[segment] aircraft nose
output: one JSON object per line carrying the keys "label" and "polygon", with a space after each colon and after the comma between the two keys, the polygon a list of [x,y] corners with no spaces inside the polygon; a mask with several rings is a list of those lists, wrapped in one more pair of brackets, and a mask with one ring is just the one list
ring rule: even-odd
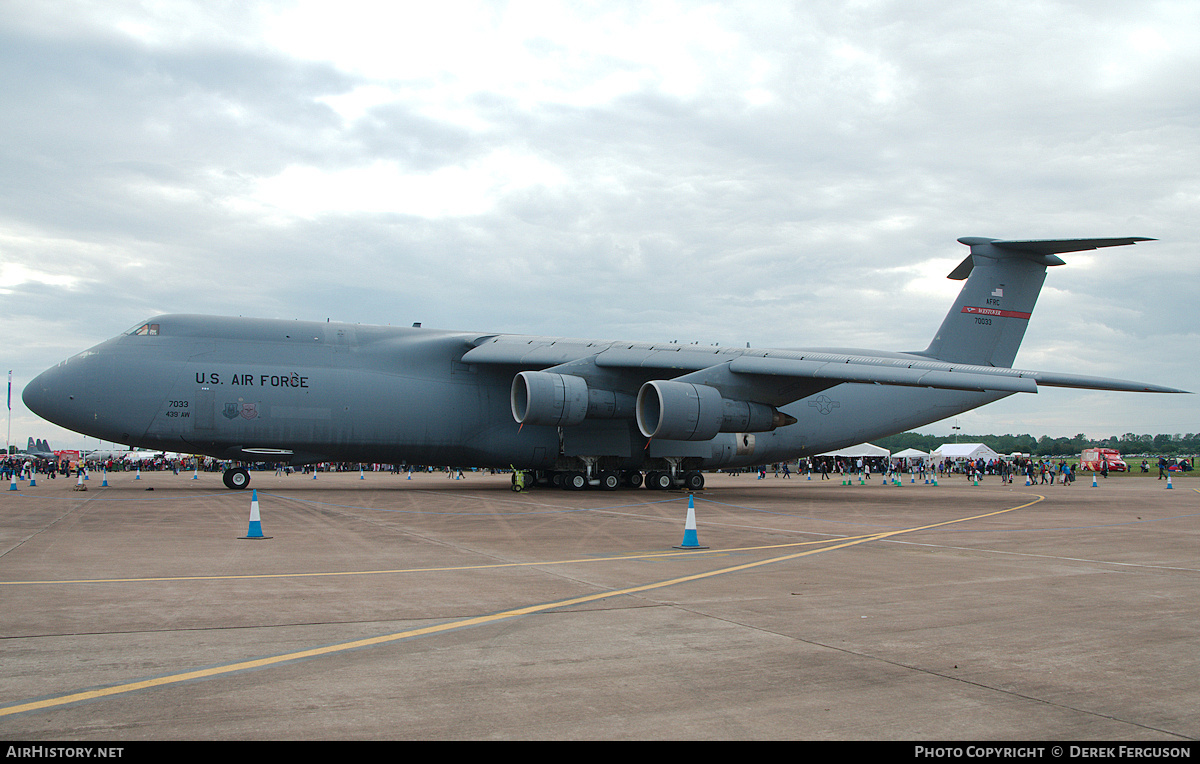
{"label": "aircraft nose", "polygon": [[[143,434],[162,403],[163,390],[169,389],[175,370],[170,364],[158,364],[156,369],[149,370],[129,353],[122,353],[117,343],[110,341],[71,357],[34,378],[22,391],[22,399],[29,410],[46,420],[70,430],[101,439],[128,443],[136,436]],[[130,392],[136,382],[146,389],[145,393]]]}
{"label": "aircraft nose", "polygon": [[22,391],[22,399],[27,408],[40,417],[56,424],[63,425],[68,413],[66,403],[70,403],[70,394],[64,392],[62,381],[61,365],[47,370],[36,377]]}

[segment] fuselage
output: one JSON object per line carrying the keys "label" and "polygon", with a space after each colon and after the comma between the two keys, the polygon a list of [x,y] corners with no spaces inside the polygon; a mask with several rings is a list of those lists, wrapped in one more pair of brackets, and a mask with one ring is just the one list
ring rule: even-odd
{"label": "fuselage", "polygon": [[[491,335],[397,327],[166,314],[74,356],[35,378],[23,392],[26,406],[49,421],[96,438],[136,446],[247,461],[342,461],[552,469],[563,457],[603,455],[615,468],[636,469],[654,459],[685,459],[697,469],[744,466],[811,455],[927,424],[998,399],[1006,394],[842,383],[779,408],[797,421],[769,432],[719,434],[706,441],[647,440],[630,418],[589,419],[571,428],[516,424],[509,400],[514,374],[546,364],[471,363],[463,357]],[[606,343],[563,340],[562,347],[592,348]],[[648,372],[630,383],[637,385],[664,374]]]}

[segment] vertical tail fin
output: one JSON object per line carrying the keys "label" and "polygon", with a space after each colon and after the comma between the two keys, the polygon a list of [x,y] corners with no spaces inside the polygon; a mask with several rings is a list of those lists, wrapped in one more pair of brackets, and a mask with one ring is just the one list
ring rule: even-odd
{"label": "vertical tail fin", "polygon": [[971,247],[970,255],[947,277],[966,281],[954,304],[928,348],[920,353],[944,361],[1001,367],[1011,367],[1022,340],[1049,266],[1065,264],[1057,253],[1089,250],[1153,240],[1139,237],[1103,239],[1053,240],[1000,240],[978,237],[962,237],[958,241]]}

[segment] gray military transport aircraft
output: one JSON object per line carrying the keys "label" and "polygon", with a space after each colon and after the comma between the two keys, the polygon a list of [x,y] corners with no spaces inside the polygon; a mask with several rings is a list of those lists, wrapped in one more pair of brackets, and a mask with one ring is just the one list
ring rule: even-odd
{"label": "gray military transport aircraft", "polygon": [[[51,422],[99,439],[160,450],[187,452],[242,462],[286,462],[294,465],[331,461],[498,467],[530,471],[536,483],[608,489],[645,484],[655,489],[704,487],[703,469],[739,467],[795,459],[929,424],[1019,392],[1035,393],[1040,385],[1089,389],[1173,393],[1182,390],[1122,380],[1011,368],[1049,266],[1065,264],[1057,254],[1150,241],[1144,238],[1022,241],[964,237],[971,253],[948,277],[966,282],[929,346],[922,351],[894,352],[848,349],[758,349],[440,331],[425,329],[190,315],[162,315],[66,360],[32,380],[22,394],[28,408]],[[232,467],[223,476],[228,488],[244,489],[251,479],[243,467]]]}

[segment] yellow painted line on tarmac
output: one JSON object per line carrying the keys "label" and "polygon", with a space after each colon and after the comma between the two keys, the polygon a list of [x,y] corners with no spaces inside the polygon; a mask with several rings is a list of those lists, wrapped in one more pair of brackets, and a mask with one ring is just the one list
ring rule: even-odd
{"label": "yellow painted line on tarmac", "polygon": [[18,581],[0,581],[0,586],[75,584],[95,584],[239,580],[334,577],[466,571],[606,562],[702,555],[709,556],[736,552],[807,546],[851,540],[871,540],[879,534],[869,535],[786,543],[775,545],[720,549],[626,554],[574,559],[417,568],[327,572],[259,574],[243,574],[90,579],[40,580]]}
{"label": "yellow painted line on tarmac", "polygon": [[617,560],[628,560],[721,554],[791,548],[852,541],[856,542],[874,540],[898,533],[906,533],[983,518],[1023,508],[1042,501],[1046,497],[1035,494],[1036,500],[1017,507],[991,513],[908,529],[846,537],[712,550],[691,550],[612,555],[608,556],[559,560],[416,568],[298,573],[208,575],[85,579],[0,581],[0,586],[98,584],[275,579],[300,578],[341,577],[441,572],[454,572],[606,562]]}
{"label": "yellow painted line on tarmac", "polygon": [[478,616],[405,631],[273,656],[191,671],[16,704],[0,708],[0,717],[44,709],[234,673],[323,656],[492,623],[554,609],[574,606],[616,597],[640,593],[756,568],[890,537],[989,517],[1019,510],[1045,500],[1043,495],[1034,500],[1018,506],[973,516],[910,528],[883,532],[861,537],[824,547],[647,584],[513,609],[490,615]]}

